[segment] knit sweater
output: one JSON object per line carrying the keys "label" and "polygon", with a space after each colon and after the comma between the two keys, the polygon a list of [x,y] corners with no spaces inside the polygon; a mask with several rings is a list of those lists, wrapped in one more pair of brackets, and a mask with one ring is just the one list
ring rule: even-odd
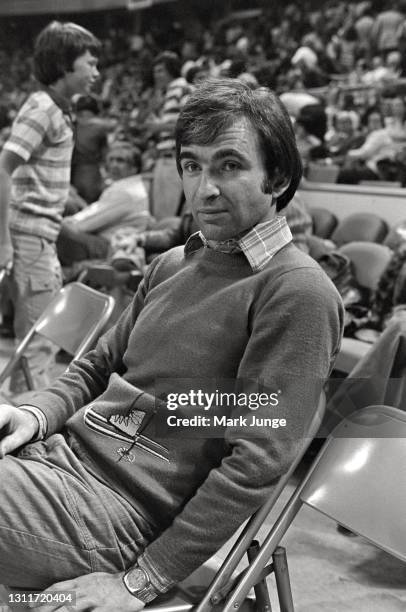
{"label": "knit sweater", "polygon": [[[334,287],[316,262],[289,243],[274,255],[262,271],[254,273],[243,253],[225,253],[202,248],[186,256],[182,247],[175,248],[153,261],[134,299],[117,324],[102,337],[95,350],[76,363],[47,391],[38,393],[34,404],[43,410],[48,422],[48,434],[58,431],[66,423],[72,447],[87,468],[128,500],[149,521],[155,536],[138,561],[148,569],[155,587],[163,590],[183,579],[215,552],[255,510],[266,501],[279,477],[285,472],[296,453],[304,431],[314,413],[322,383],[329,374],[340,343],[342,328],[342,304]],[[239,390],[248,393],[255,391],[277,394],[278,404],[258,407],[255,417],[286,418],[286,427],[257,426],[253,435],[243,423],[231,422],[216,438],[201,432],[193,436],[187,429],[164,436],[157,423],[160,414],[169,414],[163,391],[188,392],[224,380],[239,380]],[[185,417],[193,408],[190,404],[170,413]],[[137,438],[134,433],[142,419],[143,432]],[[232,405],[228,415],[239,414],[239,407]]]}

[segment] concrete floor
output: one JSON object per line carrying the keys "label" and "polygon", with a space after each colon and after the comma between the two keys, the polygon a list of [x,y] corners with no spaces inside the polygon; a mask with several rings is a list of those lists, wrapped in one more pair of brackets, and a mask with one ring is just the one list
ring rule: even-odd
{"label": "concrete floor", "polygon": [[[305,506],[300,512],[287,534],[282,544],[287,548],[290,575],[296,612],[406,612],[406,564],[381,551],[360,537],[350,538],[337,532],[335,522]],[[293,490],[298,477],[297,474],[284,493],[261,531],[260,536],[272,522]],[[0,371],[12,349],[12,341],[0,339]],[[209,568],[216,568],[229,548],[227,544],[209,563]],[[270,577],[269,582],[273,612],[279,612],[279,607],[275,595],[274,580]],[[0,586],[0,612],[8,612],[6,593]],[[307,467],[304,462],[299,471],[299,475]]]}

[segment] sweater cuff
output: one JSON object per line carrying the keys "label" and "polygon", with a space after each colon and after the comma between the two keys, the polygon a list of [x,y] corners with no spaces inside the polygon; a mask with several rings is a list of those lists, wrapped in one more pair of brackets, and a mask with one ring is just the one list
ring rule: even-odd
{"label": "sweater cuff", "polygon": [[146,550],[137,560],[137,564],[146,571],[149,577],[151,583],[155,590],[159,593],[164,593],[171,589],[175,585],[175,581],[172,580],[165,576],[161,569],[157,568],[150,558]]}
{"label": "sweater cuff", "polygon": [[20,408],[18,409],[29,412],[34,415],[37,419],[39,424],[37,435],[32,438],[31,442],[34,442],[45,439],[47,432],[47,421],[44,413],[38,408],[34,406],[26,405],[22,405],[17,407]]}

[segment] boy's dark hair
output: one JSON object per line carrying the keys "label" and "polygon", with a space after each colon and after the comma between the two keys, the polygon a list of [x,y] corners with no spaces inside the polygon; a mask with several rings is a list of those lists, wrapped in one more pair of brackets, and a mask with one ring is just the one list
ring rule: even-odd
{"label": "boy's dark hair", "polygon": [[282,210],[293,197],[302,176],[302,165],[289,115],[277,95],[265,88],[253,89],[236,79],[209,79],[193,92],[181,111],[176,128],[176,153],[178,172],[182,174],[180,159],[181,146],[190,144],[205,146],[213,143],[218,136],[240,118],[246,118],[252,126],[258,137],[267,174],[265,178],[263,189],[266,194],[271,192],[272,179],[277,175],[289,179],[289,185],[285,192],[276,199],[276,211]]}
{"label": "boy's dark hair", "polygon": [[164,65],[167,71],[173,79],[178,78],[181,74],[181,62],[178,55],[174,52],[170,51],[164,51],[157,55],[153,62],[153,66],[160,64]]}
{"label": "boy's dark hair", "polygon": [[76,59],[88,51],[93,55],[97,57],[100,53],[101,45],[97,38],[85,28],[73,23],[63,23],[54,21],[49,24],[41,31],[36,40],[34,50],[34,74],[37,80],[42,84],[47,86],[53,84],[61,78],[68,72],[73,71],[73,64]]}

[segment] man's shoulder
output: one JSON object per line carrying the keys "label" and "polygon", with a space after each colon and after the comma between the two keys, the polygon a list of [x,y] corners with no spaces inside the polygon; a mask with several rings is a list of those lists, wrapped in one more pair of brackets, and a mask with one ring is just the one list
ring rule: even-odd
{"label": "man's shoulder", "polygon": [[150,277],[150,282],[155,285],[164,281],[173,276],[183,268],[186,262],[184,249],[184,245],[174,247],[154,258],[150,264],[146,275]]}
{"label": "man's shoulder", "polygon": [[267,267],[268,269],[272,269],[274,274],[275,269],[283,272],[298,268],[307,268],[321,270],[319,265],[314,258],[298,248],[291,242],[290,242],[279,250],[270,261]]}
{"label": "man's shoulder", "polygon": [[315,297],[317,294],[331,297],[336,301],[341,301],[339,294],[333,283],[314,258],[295,246],[292,242],[279,250],[270,261],[263,272],[269,279],[277,282],[284,287],[286,291],[291,291],[299,295],[308,294]]}

